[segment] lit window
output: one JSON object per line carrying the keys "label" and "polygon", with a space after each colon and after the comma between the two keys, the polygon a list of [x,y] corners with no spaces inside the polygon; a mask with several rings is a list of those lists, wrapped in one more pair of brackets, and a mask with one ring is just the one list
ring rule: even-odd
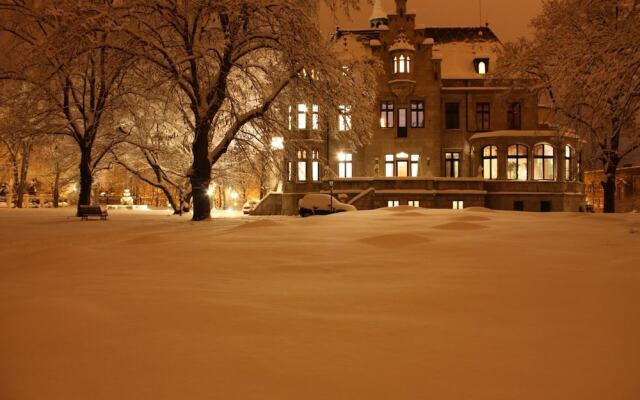
{"label": "lit window", "polygon": [[400,153],[396,155],[396,176],[401,177],[408,177],[409,175],[409,155],[406,153]]}
{"label": "lit window", "polygon": [[319,155],[318,151],[314,150],[313,152],[312,150],[312,180],[316,182],[320,181],[320,170]]}
{"label": "lit window", "polygon": [[388,207],[399,207],[399,201],[388,201]]}
{"label": "lit window", "polygon": [[517,180],[526,181],[528,178],[528,150],[526,146],[522,145],[513,145],[508,147],[507,170],[507,176],[509,180]]}
{"label": "lit window", "polygon": [[382,101],[381,104],[381,115],[380,124],[381,128],[393,128],[394,124],[394,103],[391,101]]}
{"label": "lit window", "polygon": [[353,178],[353,154],[349,153],[344,153],[342,152],[338,154],[339,168],[339,178]]}
{"label": "lit window", "polygon": [[555,168],[554,161],[555,155],[554,148],[548,144],[537,144],[534,149],[534,180],[554,180],[555,176]]}
{"label": "lit window", "polygon": [[488,179],[492,180],[497,179],[498,171],[497,147],[492,145],[483,148],[482,153],[482,159],[483,175],[484,179]]}
{"label": "lit window", "polygon": [[307,129],[307,105],[305,104],[298,104],[297,111],[298,109],[298,129]]}
{"label": "lit window", "polygon": [[457,152],[453,153],[445,153],[445,173],[446,177],[455,178],[459,178],[460,158],[460,153]]}
{"label": "lit window", "polygon": [[411,73],[411,57],[407,56],[406,63],[406,71],[407,73]]}
{"label": "lit window", "polygon": [[388,177],[393,177],[394,175],[394,163],[395,157],[391,154],[389,154],[385,156],[385,176]]}
{"label": "lit window", "polygon": [[290,183],[293,179],[293,168],[292,163],[293,162],[289,161],[287,163],[287,179]]}
{"label": "lit window", "polygon": [[573,168],[573,154],[574,154],[573,150],[571,146],[567,145],[566,147],[565,145],[565,178],[568,182],[574,179]]}
{"label": "lit window", "polygon": [[292,125],[293,117],[292,112],[293,114],[292,106],[289,106],[288,109],[288,129],[291,130],[292,130]]}
{"label": "lit window", "polygon": [[464,209],[464,201],[453,201],[452,208],[455,210],[460,210]]}
{"label": "lit window", "polygon": [[486,75],[489,71],[489,59],[484,58],[482,59],[476,59],[474,62],[476,72],[481,75]]}
{"label": "lit window", "polygon": [[418,177],[419,175],[419,165],[420,157],[421,156],[413,154],[415,155],[411,155],[411,176],[414,177]]}
{"label": "lit window", "polygon": [[401,55],[399,59],[399,68],[398,72],[401,73],[405,73],[406,71],[405,56],[403,55]]}
{"label": "lit window", "polygon": [[348,106],[343,105],[339,106],[339,125],[338,127],[340,132],[352,130],[351,129],[351,106]]}
{"label": "lit window", "polygon": [[424,101],[411,101],[411,128],[424,128]]}
{"label": "lit window", "polygon": [[284,138],[282,137],[273,137],[271,141],[271,148],[275,150],[283,150],[284,148]]}
{"label": "lit window", "polygon": [[420,206],[420,201],[409,201],[408,204],[410,207],[414,207],[419,208]]}
{"label": "lit window", "polygon": [[307,154],[305,150],[299,150],[298,153],[298,161],[297,165],[298,177],[298,181],[301,182],[306,182],[307,178]]}
{"label": "lit window", "polygon": [[312,104],[312,129],[315,130],[319,130],[319,106],[314,104],[313,106]]}
{"label": "lit window", "polygon": [[398,56],[394,57],[394,73],[398,73],[399,68],[398,61],[398,57],[396,57]]}

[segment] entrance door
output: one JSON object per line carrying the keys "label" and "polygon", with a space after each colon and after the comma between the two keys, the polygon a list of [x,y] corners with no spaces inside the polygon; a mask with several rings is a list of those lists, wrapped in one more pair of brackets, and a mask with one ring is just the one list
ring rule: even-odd
{"label": "entrance door", "polygon": [[400,177],[408,177],[409,175],[409,161],[407,160],[398,160],[396,164],[397,164],[397,176]]}

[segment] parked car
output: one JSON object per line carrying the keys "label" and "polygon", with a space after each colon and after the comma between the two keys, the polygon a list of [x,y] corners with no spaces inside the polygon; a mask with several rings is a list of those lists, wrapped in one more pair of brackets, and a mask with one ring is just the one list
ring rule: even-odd
{"label": "parked car", "polygon": [[255,210],[256,206],[258,205],[258,201],[252,200],[247,200],[243,206],[243,213],[246,215],[250,214],[251,212]]}
{"label": "parked car", "polygon": [[326,194],[308,194],[298,201],[300,217],[305,217],[313,215],[324,215],[341,212],[354,211],[358,210],[352,205],[344,203]]}

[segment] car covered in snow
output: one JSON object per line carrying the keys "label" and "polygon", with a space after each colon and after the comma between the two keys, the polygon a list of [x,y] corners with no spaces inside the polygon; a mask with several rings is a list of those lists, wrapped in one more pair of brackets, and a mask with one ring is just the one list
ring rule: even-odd
{"label": "car covered in snow", "polygon": [[324,215],[341,212],[354,211],[358,210],[352,205],[344,203],[327,194],[306,194],[298,203],[300,216],[305,217],[313,215]]}
{"label": "car covered in snow", "polygon": [[255,210],[256,206],[258,205],[258,201],[253,200],[249,200],[245,202],[243,206],[243,213],[246,215],[250,214],[251,212]]}

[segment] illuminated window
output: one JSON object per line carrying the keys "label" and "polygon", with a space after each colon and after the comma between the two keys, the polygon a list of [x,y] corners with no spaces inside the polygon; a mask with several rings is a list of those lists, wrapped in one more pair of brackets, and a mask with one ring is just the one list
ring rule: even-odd
{"label": "illuminated window", "polygon": [[565,178],[568,182],[574,179],[573,168],[573,154],[574,154],[573,150],[571,146],[567,145],[566,147],[565,145]]}
{"label": "illuminated window", "polygon": [[413,154],[415,155],[411,155],[411,176],[414,177],[418,177],[419,175],[419,165],[420,157],[421,156]]}
{"label": "illuminated window", "polygon": [[395,56],[393,60],[394,66],[394,72],[395,74],[402,73],[411,73],[411,58],[410,56],[400,55],[399,57]]}
{"label": "illuminated window", "polygon": [[521,103],[513,103],[509,105],[508,112],[508,126],[510,130],[521,130]]}
{"label": "illuminated window", "polygon": [[292,106],[289,106],[288,109],[288,129],[291,130],[292,130],[292,125],[293,117],[292,112],[293,114]]}
{"label": "illuminated window", "polygon": [[339,173],[339,178],[353,178],[353,153],[344,153],[342,152],[338,154],[339,168],[338,167]]}
{"label": "illuminated window", "polygon": [[399,201],[388,201],[388,207],[399,207]]}
{"label": "illuminated window", "polygon": [[381,128],[394,128],[394,105],[393,101],[382,101],[381,104],[381,113],[380,124]]}
{"label": "illuminated window", "polygon": [[490,145],[483,148],[482,153],[482,157],[483,175],[484,179],[488,179],[492,180],[497,179],[498,171],[497,146]]}
{"label": "illuminated window", "polygon": [[420,201],[409,201],[408,204],[410,207],[414,207],[419,208],[420,206]]}
{"label": "illuminated window", "polygon": [[534,149],[534,180],[554,180],[555,176],[555,167],[554,163],[555,153],[554,148],[548,144],[537,144]]}
{"label": "illuminated window", "polygon": [[298,129],[307,129],[307,113],[308,109],[306,104],[298,104],[297,108],[298,114],[298,118],[297,120],[298,124]]}
{"label": "illuminated window", "polygon": [[394,73],[398,73],[399,69],[398,57],[396,55],[394,58]]}
{"label": "illuminated window", "polygon": [[452,178],[459,178],[460,162],[460,153],[456,152],[451,153],[445,153],[445,176]]}
{"label": "illuminated window", "polygon": [[287,164],[287,179],[290,183],[293,179],[293,166],[291,161],[288,161]]}
{"label": "illuminated window", "polygon": [[298,180],[300,182],[306,182],[307,180],[307,155],[306,150],[299,150],[298,153],[298,160],[297,164]]}
{"label": "illuminated window", "polygon": [[341,105],[339,107],[339,131],[347,131],[351,130],[351,106]]}
{"label": "illuminated window", "polygon": [[464,209],[464,201],[453,201],[452,208],[455,210],[460,210]]}
{"label": "illuminated window", "polygon": [[314,104],[313,106],[312,104],[312,129],[314,130],[318,130],[320,129],[319,124],[319,106]]}
{"label": "illuminated window", "polygon": [[312,180],[317,183],[320,179],[320,170],[319,155],[318,151],[314,150],[313,152],[312,150]]}
{"label": "illuminated window", "polygon": [[388,177],[393,177],[395,172],[394,163],[395,157],[391,154],[387,154],[385,157],[385,176]]}
{"label": "illuminated window", "polygon": [[406,71],[406,65],[405,60],[406,60],[404,55],[401,55],[399,59],[399,73],[405,73]]}
{"label": "illuminated window", "polygon": [[482,75],[486,75],[489,71],[489,59],[485,58],[480,58],[482,59],[478,59],[474,60],[475,69],[478,74]]}
{"label": "illuminated window", "polygon": [[510,180],[517,180],[526,181],[528,178],[528,148],[523,145],[513,145],[508,147],[507,170],[507,178]]}
{"label": "illuminated window", "polygon": [[482,102],[480,103],[476,103],[476,130],[490,130],[490,103]]}
{"label": "illuminated window", "polygon": [[424,128],[424,101],[411,101],[411,128]]}

